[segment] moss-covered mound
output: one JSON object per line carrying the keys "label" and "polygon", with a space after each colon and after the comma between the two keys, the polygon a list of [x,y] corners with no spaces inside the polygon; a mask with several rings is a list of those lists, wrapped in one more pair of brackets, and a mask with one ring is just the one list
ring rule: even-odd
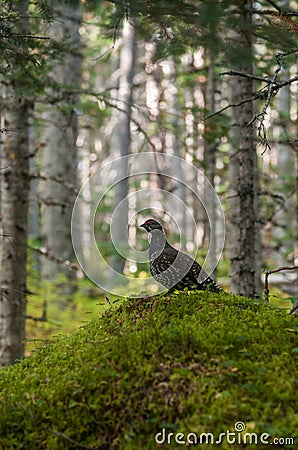
{"label": "moss-covered mound", "polygon": [[71,337],[60,339],[17,365],[0,370],[0,449],[125,449],[186,448],[196,442],[199,448],[210,449],[213,439],[219,443],[218,448],[233,449],[252,448],[264,448],[275,439],[276,448],[298,448],[298,438],[293,442],[298,429],[297,376],[298,335],[297,318],[271,306],[226,294],[216,295],[202,292],[147,299],[127,300],[119,308],[110,310],[99,319],[89,323]]}

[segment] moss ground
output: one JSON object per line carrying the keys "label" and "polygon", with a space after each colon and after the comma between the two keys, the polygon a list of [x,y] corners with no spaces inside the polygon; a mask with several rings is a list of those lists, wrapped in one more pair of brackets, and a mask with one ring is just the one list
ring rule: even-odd
{"label": "moss ground", "polygon": [[[205,442],[201,433],[213,433],[215,441],[221,433],[230,433],[229,440],[225,435],[217,447],[222,449],[269,448],[259,439],[279,439],[279,444],[273,448],[298,448],[298,403],[296,394],[298,383],[297,365],[298,349],[298,319],[271,305],[227,294],[217,295],[205,292],[195,292],[124,301],[119,307],[108,309],[101,318],[88,322],[77,332],[68,337],[57,338],[56,342],[46,345],[32,356],[11,367],[0,369],[0,449],[102,449],[153,450],[159,448],[188,448],[198,437],[200,449],[211,449],[211,435]],[[241,433],[235,430],[235,423],[244,422],[246,429]],[[253,439],[253,432],[259,440],[258,444],[246,445],[245,439]]]}

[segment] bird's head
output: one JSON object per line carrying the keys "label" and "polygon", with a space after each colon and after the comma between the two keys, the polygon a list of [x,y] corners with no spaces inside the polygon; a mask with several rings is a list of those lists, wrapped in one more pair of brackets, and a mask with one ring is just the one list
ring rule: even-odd
{"label": "bird's head", "polygon": [[159,230],[163,232],[163,228],[162,227],[156,220],[152,219],[148,219],[141,225],[139,226],[142,227],[148,232],[152,232],[154,230]]}

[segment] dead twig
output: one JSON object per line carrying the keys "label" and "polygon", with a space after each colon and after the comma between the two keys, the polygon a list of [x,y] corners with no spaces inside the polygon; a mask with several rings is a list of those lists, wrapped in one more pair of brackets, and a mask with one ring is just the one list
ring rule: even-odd
{"label": "dead twig", "polygon": [[248,74],[243,72],[231,70],[229,71],[228,71],[220,73],[221,76],[225,75],[234,76],[238,76],[246,78],[268,83],[271,80],[266,77],[262,77],[251,74]]}
{"label": "dead twig", "polygon": [[52,254],[47,248],[28,245],[28,248],[44,256],[50,260],[61,264],[66,267],[67,267],[68,270],[79,270],[79,266],[75,263],[73,263],[67,260],[62,259]]}
{"label": "dead twig", "polygon": [[258,139],[265,147],[263,154],[267,149],[271,149],[267,136],[265,124],[264,124],[267,113],[272,97],[276,95],[281,88],[298,81],[298,76],[293,77],[281,83],[278,81],[278,77],[283,67],[284,58],[298,51],[298,47],[292,50],[284,53],[277,53],[276,56],[277,66],[271,79],[233,70],[221,73],[221,75],[238,76],[266,83],[268,84],[257,92],[251,97],[234,104],[229,104],[218,110],[204,117],[205,121],[206,120],[224,112],[227,109],[241,106],[246,103],[261,99],[265,99],[265,102],[262,111],[254,115],[254,116],[247,124],[247,126],[251,126],[257,121],[259,122],[258,129]]}
{"label": "dead twig", "polygon": [[226,110],[230,108],[233,108],[238,107],[246,103],[251,102],[258,99],[259,97],[260,96],[256,93],[254,96],[243,100],[237,103],[231,104],[229,104],[222,108],[204,117],[204,121],[205,120],[209,119],[215,116],[220,114]]}
{"label": "dead twig", "polygon": [[[264,297],[265,301],[269,301],[269,293],[270,295],[269,286],[269,275],[271,275],[273,273],[277,273],[283,271],[298,270],[298,266],[283,266],[276,269],[270,270],[266,270],[265,273],[265,278]],[[293,308],[291,311],[292,314],[293,310]]]}
{"label": "dead twig", "polygon": [[66,181],[61,177],[53,176],[54,175],[49,175],[43,172],[39,172],[35,171],[37,172],[33,172],[29,173],[30,179],[40,179],[46,181],[53,181],[64,186],[66,188],[73,192],[74,194],[78,194],[78,190],[73,184]]}
{"label": "dead twig", "polygon": [[[261,112],[256,114],[248,123],[247,126],[251,126],[257,121],[259,121],[258,130],[258,136],[261,142],[265,148],[263,154],[267,149],[271,149],[269,142],[268,143],[266,128],[264,124],[265,120],[265,117],[272,98],[278,92],[280,88],[280,83],[278,83],[278,74],[282,71],[284,59],[285,57],[297,52],[298,50],[297,48],[285,53],[277,53],[276,58],[277,66],[275,70],[272,78],[265,93],[266,93],[266,98],[265,103]],[[296,82],[296,76],[294,80]]]}

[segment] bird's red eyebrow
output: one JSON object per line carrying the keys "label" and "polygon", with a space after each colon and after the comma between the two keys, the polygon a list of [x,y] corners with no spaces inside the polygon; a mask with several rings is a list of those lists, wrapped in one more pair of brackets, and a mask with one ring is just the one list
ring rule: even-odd
{"label": "bird's red eyebrow", "polygon": [[150,222],[150,220],[148,220],[144,222],[146,223],[144,224],[149,224]]}

